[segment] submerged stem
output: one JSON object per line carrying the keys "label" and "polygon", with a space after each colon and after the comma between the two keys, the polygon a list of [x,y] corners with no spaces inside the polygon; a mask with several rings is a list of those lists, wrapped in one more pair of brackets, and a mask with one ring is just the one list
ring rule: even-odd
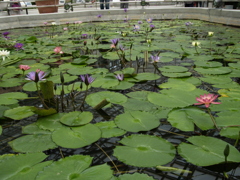
{"label": "submerged stem", "polygon": [[42,103],[45,108],[49,109],[49,108],[45,103],[43,98],[42,100],[42,98],[39,91],[38,84],[39,83],[35,83],[37,89],[38,95]]}
{"label": "submerged stem", "polygon": [[94,144],[107,156],[112,163],[115,168],[116,169],[119,174],[120,172],[116,165],[113,161],[111,157],[100,147],[97,143]]}

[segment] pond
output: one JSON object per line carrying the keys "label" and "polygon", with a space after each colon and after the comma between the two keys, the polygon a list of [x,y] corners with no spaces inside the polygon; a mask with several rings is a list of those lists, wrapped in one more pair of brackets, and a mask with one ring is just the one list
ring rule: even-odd
{"label": "pond", "polygon": [[239,169],[240,157],[239,148],[240,124],[239,119],[240,93],[239,89],[240,65],[240,43],[239,28],[195,20],[154,20],[144,14],[142,19],[132,20],[128,16],[122,21],[94,22],[84,23],[80,21],[58,25],[54,22],[44,22],[42,27],[15,29],[1,31],[0,48],[1,63],[0,70],[1,79],[0,84],[0,134],[1,149],[0,164],[1,171],[0,179],[34,179],[38,180],[55,179],[113,180],[142,179],[239,179],[240,175]]}

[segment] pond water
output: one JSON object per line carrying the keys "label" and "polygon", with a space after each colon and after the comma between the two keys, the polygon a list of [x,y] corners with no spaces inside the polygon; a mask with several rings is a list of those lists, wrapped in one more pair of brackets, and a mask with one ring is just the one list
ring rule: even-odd
{"label": "pond water", "polygon": [[[5,50],[10,52],[1,63],[0,72],[1,76],[0,87],[0,112],[2,132],[0,139],[1,146],[0,169],[10,168],[12,172],[6,171],[0,175],[0,179],[60,179],[97,179],[101,180],[130,179],[239,179],[240,174],[238,166],[240,161],[239,150],[239,112],[240,43],[239,28],[195,20],[182,20],[156,21],[143,14],[142,20],[130,20],[127,15],[125,20],[93,23],[70,22],[65,25],[57,25],[53,22],[43,23],[42,27],[15,29],[0,32],[4,34],[0,40],[0,48],[2,59]],[[32,72],[33,81],[25,79],[27,74]],[[19,65],[27,65],[31,68],[24,70],[19,69]],[[38,68],[46,74],[42,82]],[[204,94],[214,94],[214,96],[203,97]]]}

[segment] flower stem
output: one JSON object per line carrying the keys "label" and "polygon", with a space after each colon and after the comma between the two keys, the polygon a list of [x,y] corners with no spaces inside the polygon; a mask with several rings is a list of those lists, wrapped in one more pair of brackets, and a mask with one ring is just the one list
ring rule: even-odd
{"label": "flower stem", "polygon": [[88,91],[88,87],[87,85],[85,93],[84,98],[80,107],[80,110],[83,111],[84,107],[85,100],[87,96]]}
{"label": "flower stem", "polygon": [[37,89],[38,95],[43,105],[46,109],[49,109],[49,107],[45,104],[44,99],[43,100],[40,94],[39,88],[38,87],[38,83],[35,83]]}
{"label": "flower stem", "polygon": [[214,117],[212,116],[211,111],[208,107],[207,109],[209,114],[214,125],[219,132],[220,130],[217,125]]}

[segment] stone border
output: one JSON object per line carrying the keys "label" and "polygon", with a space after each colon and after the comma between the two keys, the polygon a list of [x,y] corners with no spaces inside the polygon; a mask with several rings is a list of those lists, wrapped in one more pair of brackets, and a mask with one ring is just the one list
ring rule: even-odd
{"label": "stone border", "polygon": [[[129,9],[127,13],[123,13],[123,9],[110,9],[109,11],[95,10],[85,10],[80,12],[62,13],[40,14],[30,15],[8,16],[0,17],[0,30],[16,28],[25,27],[30,27],[43,26],[43,22],[56,22],[56,24],[64,24],[68,22],[72,23],[76,21],[81,21],[86,22],[97,21],[124,20],[128,14],[128,18],[133,19],[140,20],[144,18],[148,18],[159,19],[177,19],[175,18],[184,19],[195,19],[224,24],[229,25],[240,26],[240,10],[219,9],[201,8],[187,8],[179,7],[167,8],[155,7],[157,8],[145,9]],[[100,18],[96,18],[100,14],[103,16]]]}

